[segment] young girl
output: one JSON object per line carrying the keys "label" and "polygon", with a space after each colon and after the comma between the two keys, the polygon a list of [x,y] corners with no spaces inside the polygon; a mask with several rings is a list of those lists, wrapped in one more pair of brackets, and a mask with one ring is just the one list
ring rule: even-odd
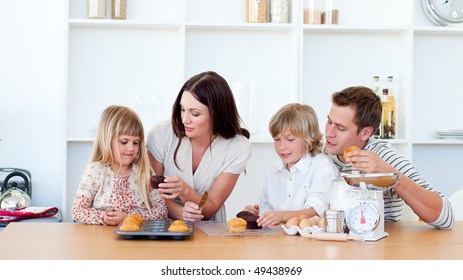
{"label": "young girl", "polygon": [[258,204],[244,207],[246,210],[258,215],[262,213],[257,221],[258,225],[263,227],[284,223],[291,218],[303,215],[310,217],[317,215],[322,217],[329,204],[329,195],[331,182],[339,175],[337,169],[331,160],[325,154],[321,153],[322,142],[321,144],[322,135],[320,131],[316,114],[310,106],[295,103],[284,106],[274,114],[269,124],[269,130],[274,140],[274,148],[282,162],[269,170],[266,176],[266,181]]}
{"label": "young girl", "polygon": [[121,106],[110,106],[104,110],[100,120],[91,158],[84,172],[75,197],[72,209],[73,219],[79,222],[91,224],[117,225],[129,215],[137,213],[147,220],[167,218],[167,208],[164,200],[159,194],[157,190],[150,190],[150,184],[151,170],[144,142],[144,133],[143,126],[137,114],[129,108]]}

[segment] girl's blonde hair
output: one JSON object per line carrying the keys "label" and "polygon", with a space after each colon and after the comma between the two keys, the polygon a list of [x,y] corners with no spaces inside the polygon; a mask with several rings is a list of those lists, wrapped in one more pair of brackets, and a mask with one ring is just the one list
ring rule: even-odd
{"label": "girl's blonde hair", "polygon": [[143,124],[135,111],[127,107],[121,106],[113,105],[106,108],[103,112],[100,119],[90,161],[96,162],[100,162],[109,166],[114,164],[113,152],[111,148],[111,140],[118,139],[120,135],[124,135],[140,137],[139,152],[133,163],[137,164],[138,168],[136,176],[136,181],[139,187],[139,191],[143,201],[148,209],[152,209],[149,197],[150,183],[150,178],[152,173],[147,152],[145,145]]}
{"label": "girl's blonde hair", "polygon": [[313,156],[321,152],[322,144],[321,140],[322,136],[319,127],[318,119],[315,112],[311,106],[297,103],[290,103],[279,109],[272,117],[269,124],[269,131],[273,138],[282,132],[287,130],[291,132],[294,136],[302,138],[305,144],[305,150],[306,154],[309,153]]}

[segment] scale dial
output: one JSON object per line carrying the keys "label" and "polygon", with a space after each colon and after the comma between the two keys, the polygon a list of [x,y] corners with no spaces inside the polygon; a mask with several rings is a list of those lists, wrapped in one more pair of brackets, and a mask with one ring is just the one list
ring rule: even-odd
{"label": "scale dial", "polygon": [[373,231],[378,225],[380,221],[380,216],[379,212],[377,208],[373,203],[369,202],[358,202],[352,206],[347,216],[346,221],[348,228],[352,231],[358,234],[367,233]]}

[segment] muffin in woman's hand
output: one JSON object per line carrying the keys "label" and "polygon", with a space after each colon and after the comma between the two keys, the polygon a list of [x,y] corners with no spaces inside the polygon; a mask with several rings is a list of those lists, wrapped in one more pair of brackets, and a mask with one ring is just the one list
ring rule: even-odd
{"label": "muffin in woman's hand", "polygon": [[151,185],[153,189],[158,189],[160,183],[164,183],[165,177],[163,176],[159,176],[156,175],[152,176],[150,180],[151,180]]}
{"label": "muffin in woman's hand", "polygon": [[356,146],[349,146],[345,148],[343,154],[344,159],[347,159],[347,154],[352,151],[356,150],[360,150],[360,148]]}
{"label": "muffin in woman's hand", "polygon": [[240,218],[231,218],[227,223],[228,229],[230,233],[243,233],[246,229],[247,222],[244,219]]}

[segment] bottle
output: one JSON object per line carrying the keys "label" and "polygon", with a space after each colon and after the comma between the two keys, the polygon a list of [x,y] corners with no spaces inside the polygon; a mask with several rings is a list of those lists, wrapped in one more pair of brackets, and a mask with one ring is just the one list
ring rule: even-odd
{"label": "bottle", "polygon": [[87,3],[87,17],[91,19],[101,19],[106,17],[106,0],[88,0]]}
{"label": "bottle", "polygon": [[322,14],[322,24],[338,24],[339,20],[339,11],[335,6],[335,0],[324,0],[324,10]]}
{"label": "bottle", "polygon": [[392,119],[391,115],[392,111],[390,103],[388,97],[388,89],[386,88],[381,92],[383,92],[382,99],[382,115],[380,129],[380,138],[383,139],[391,139],[391,123]]}
{"label": "bottle", "polygon": [[395,99],[393,95],[393,76],[388,76],[388,98],[391,108],[391,129],[390,127],[391,134],[391,138],[395,138],[396,126],[395,128],[396,120],[396,106]]}
{"label": "bottle", "polygon": [[127,0],[112,0],[112,4],[111,9],[112,13],[111,14],[112,19],[127,19]]}
{"label": "bottle", "polygon": [[[381,98],[382,98],[380,94],[379,87],[379,76],[374,76],[373,79],[373,87],[372,89],[375,94],[376,94]],[[377,139],[380,138],[381,123],[380,126],[373,134],[373,138]]]}

